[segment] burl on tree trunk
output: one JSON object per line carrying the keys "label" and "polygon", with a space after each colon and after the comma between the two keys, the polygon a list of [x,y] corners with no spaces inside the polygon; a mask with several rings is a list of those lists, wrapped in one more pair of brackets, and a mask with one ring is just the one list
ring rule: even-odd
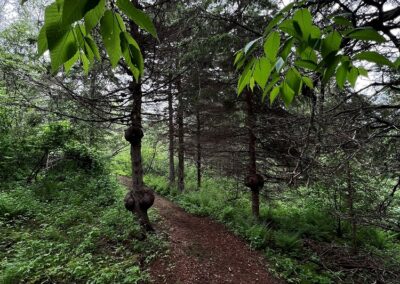
{"label": "burl on tree trunk", "polygon": [[132,126],[125,130],[125,138],[131,145],[132,174],[132,182],[133,180],[132,189],[126,195],[124,200],[126,209],[130,211],[136,215],[142,228],[146,231],[153,231],[153,228],[150,222],[148,217],[147,210],[153,205],[155,197],[153,191],[145,187],[143,181],[143,172],[141,156],[141,142],[143,135],[143,131],[138,127]]}

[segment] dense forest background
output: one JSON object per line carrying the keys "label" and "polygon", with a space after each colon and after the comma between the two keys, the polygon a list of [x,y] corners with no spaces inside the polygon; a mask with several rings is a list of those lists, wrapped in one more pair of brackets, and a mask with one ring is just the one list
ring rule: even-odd
{"label": "dense forest background", "polygon": [[[344,56],[353,57],[363,51],[376,52],[365,60],[354,61],[358,74],[340,82],[340,74],[321,84],[319,75],[311,70],[304,71],[310,79],[288,105],[283,92],[275,101],[253,85],[237,95],[238,79],[242,71],[235,67],[237,52],[252,48],[248,43],[265,36],[265,28],[287,2],[268,0],[131,1],[153,19],[158,37],[139,29],[123,12],[121,18],[143,53],[145,70],[139,81],[135,80],[131,62],[110,56],[110,47],[98,26],[93,27],[91,39],[98,49],[88,41],[92,58],[77,55],[54,71],[54,51],[48,38],[48,52],[38,56],[38,43],[48,1],[30,0],[23,5],[13,0],[0,0],[0,283],[143,283],[151,280],[149,265],[166,253],[172,240],[158,229],[163,220],[156,208],[151,208],[151,190],[177,204],[190,213],[215,219],[264,255],[271,275],[287,283],[398,283],[400,276],[400,59],[400,2],[394,1],[307,1],[298,4],[311,12],[313,24],[323,30],[335,29],[343,35],[349,24],[357,28],[372,27],[378,34],[342,38],[340,53]],[[126,194],[126,188],[120,182],[120,176],[133,176],[133,189]],[[296,64],[293,54],[284,60],[288,67]],[[252,57],[260,56],[260,50],[254,49]],[[112,0],[107,5],[118,11]]]}

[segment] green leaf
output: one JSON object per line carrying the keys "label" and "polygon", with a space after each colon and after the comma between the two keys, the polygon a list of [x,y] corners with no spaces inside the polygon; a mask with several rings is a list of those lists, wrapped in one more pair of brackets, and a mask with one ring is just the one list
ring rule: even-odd
{"label": "green leaf", "polygon": [[303,51],[299,52],[302,60],[310,61],[316,64],[318,60],[318,58],[316,53],[313,48],[307,47]]}
{"label": "green leaf", "polygon": [[280,78],[276,73],[270,77],[272,78],[271,80],[265,88],[262,95],[262,100],[264,103],[267,93],[268,95],[268,93],[275,85],[280,79]]}
{"label": "green leaf", "polygon": [[358,28],[350,30],[346,35],[346,37],[354,39],[362,40],[367,41],[372,41],[380,43],[386,42],[386,39],[375,30],[374,29],[369,27],[364,27],[366,28]]}
{"label": "green leaf", "polygon": [[333,56],[329,56],[322,62],[325,63],[327,67],[326,68],[323,75],[322,82],[323,85],[327,84],[330,79],[335,73],[337,67],[342,56],[340,55],[331,55]]}
{"label": "green leaf", "polygon": [[293,20],[292,24],[293,24],[294,29],[298,37],[298,38],[302,38],[303,34],[302,30],[298,22]]}
{"label": "green leaf", "polygon": [[398,69],[400,66],[400,57],[398,57],[394,63],[394,67]]}
{"label": "green leaf", "polygon": [[282,98],[287,108],[290,104],[291,104],[294,98],[295,94],[295,93],[291,88],[286,82],[283,82],[283,83],[280,88],[280,91],[282,95]]}
{"label": "green leaf", "polygon": [[298,25],[301,30],[300,34],[303,38],[304,39],[308,40],[308,39],[312,25],[312,17],[308,9],[301,9],[296,11],[293,17],[293,25],[296,30],[296,24],[298,24]]}
{"label": "green leaf", "polygon": [[252,74],[251,73],[253,72],[251,72],[254,61],[254,58],[252,61],[247,64],[240,77],[238,81],[238,85],[237,90],[238,95],[240,95],[246,86],[248,85]]}
{"label": "green leaf", "polygon": [[117,0],[117,5],[121,10],[123,12],[134,22],[140,27],[151,34],[154,38],[158,38],[156,29],[152,21],[148,15],[142,11],[138,9],[128,0]]}
{"label": "green leaf", "polygon": [[46,7],[45,12],[45,26],[47,42],[49,50],[51,50],[59,44],[59,43],[70,30],[70,27],[66,27],[62,25],[61,13],[59,12],[57,7],[57,3],[54,3]]}
{"label": "green leaf", "polygon": [[321,34],[321,32],[319,28],[317,26],[313,25],[310,28],[310,38],[315,40],[320,38]]}
{"label": "green leaf", "polygon": [[244,49],[244,53],[247,54],[251,49],[254,45],[255,43],[263,39],[262,38],[261,36],[260,38],[258,38],[254,40],[251,41],[245,45]]}
{"label": "green leaf", "polygon": [[268,24],[264,31],[264,35],[266,35],[278,24],[281,19],[283,19],[283,15],[281,14],[276,15],[273,19],[272,17],[271,21]]}
{"label": "green leaf", "polygon": [[121,50],[120,37],[121,29],[119,25],[119,21],[113,12],[109,10],[107,10],[102,18],[100,22],[100,32],[102,36],[103,42],[110,60],[112,67],[116,67],[120,58],[122,53]]}
{"label": "green leaf", "polygon": [[314,71],[317,69],[317,63],[316,65],[313,61],[307,60],[297,60],[293,63],[298,67],[300,67]]}
{"label": "green leaf", "polygon": [[85,16],[84,17],[85,27],[87,32],[89,33],[98,23],[104,14],[105,8],[105,0],[99,0],[99,2],[97,6],[91,10],[87,12]]}
{"label": "green leaf", "polygon": [[64,3],[62,11],[62,24],[66,26],[68,26],[84,17],[86,13],[94,8],[98,5],[100,0],[64,0]]}
{"label": "green leaf", "polygon": [[298,34],[295,29],[293,24],[293,20],[289,19],[288,19],[284,21],[279,25],[279,28],[284,32],[285,32],[290,35],[294,37],[299,37]]}
{"label": "green leaf", "polygon": [[359,75],[364,76],[362,77],[367,77],[368,79],[368,71],[363,67],[358,67]]}
{"label": "green leaf", "polygon": [[325,38],[322,40],[321,53],[324,58],[331,54],[331,53],[336,52],[340,49],[340,47],[342,39],[340,35],[337,31],[333,31]]}
{"label": "green leaf", "polygon": [[352,26],[352,22],[348,19],[345,17],[341,16],[337,16],[333,18],[334,23],[338,24],[336,25],[348,26]]}
{"label": "green leaf", "polygon": [[274,104],[273,103],[276,99],[279,94],[280,90],[280,88],[281,87],[277,86],[271,91],[270,96],[270,105]]}
{"label": "green leaf", "polygon": [[121,50],[124,57],[136,81],[138,81],[140,77],[143,73],[144,67],[144,62],[143,57],[138,44],[137,43],[128,32],[121,32],[120,36],[121,44]]}
{"label": "green leaf", "polygon": [[38,54],[39,56],[43,55],[43,54],[48,48],[48,46],[46,34],[46,26],[44,25],[41,29],[38,36],[37,42]]}
{"label": "green leaf", "polygon": [[357,68],[355,67],[351,67],[349,73],[348,71],[348,75],[347,78],[352,87],[354,88],[358,77],[359,76],[359,72]]}
{"label": "green leaf", "polygon": [[342,89],[343,89],[344,85],[346,81],[347,75],[347,66],[344,66],[346,65],[342,63],[338,68],[336,74],[336,82],[339,88]]}
{"label": "green leaf", "polygon": [[294,38],[292,37],[290,38],[285,42],[283,46],[280,54],[284,61],[285,60],[286,60],[288,56],[291,51],[292,46],[293,44]]}
{"label": "green leaf", "polygon": [[286,74],[285,78],[285,82],[289,85],[292,90],[294,91],[295,95],[299,94],[301,90],[302,84],[302,80],[301,76],[297,70],[293,67],[289,69],[289,70]]}
{"label": "green leaf", "polygon": [[264,57],[262,57],[256,62],[253,74],[254,79],[261,88],[264,89],[270,75],[272,67],[268,59]]}
{"label": "green leaf", "polygon": [[74,64],[78,61],[79,57],[79,52],[80,51],[76,52],[74,56],[71,59],[64,63],[64,71],[67,73],[69,73],[70,70]]}
{"label": "green leaf", "polygon": [[253,92],[255,84],[255,80],[254,77],[251,77],[249,82],[249,86],[252,92]]}
{"label": "green leaf", "polygon": [[264,44],[264,51],[267,57],[271,62],[275,61],[277,56],[280,45],[280,36],[278,32],[274,31],[269,34]]}
{"label": "green leaf", "polygon": [[[241,50],[237,52],[235,58],[234,62],[234,66],[236,66],[237,63],[242,59],[244,54],[242,50]],[[236,67],[239,68],[241,67]]]}
{"label": "green leaf", "polygon": [[93,39],[90,35],[89,35],[84,38],[85,42],[85,46],[86,48],[90,48],[93,54],[96,59],[100,60],[100,54],[97,46]]}
{"label": "green leaf", "polygon": [[57,3],[54,3],[45,8],[45,28],[46,32],[47,44],[49,49],[51,61],[51,68],[53,73],[57,71],[60,66],[71,59],[75,55],[77,51],[77,44],[74,35],[73,31],[70,27],[66,27],[62,25],[61,21],[61,15],[58,10]]}
{"label": "green leaf", "polygon": [[373,51],[362,51],[354,56],[355,59],[361,60],[365,60],[370,62],[375,63],[379,65],[385,65],[391,67],[393,67],[393,63],[388,59],[384,56],[377,52]]}
{"label": "green leaf", "polygon": [[82,65],[82,67],[84,71],[84,74],[87,76],[89,72],[90,61],[89,60],[84,53],[82,53],[80,54]]}
{"label": "green leaf", "polygon": [[275,66],[276,72],[278,72],[279,73],[282,68],[284,64],[284,61],[280,56],[276,62],[274,68]]}
{"label": "green leaf", "polygon": [[308,87],[311,89],[315,88],[314,87],[313,82],[309,77],[304,76],[303,75],[302,80],[306,85]]}
{"label": "green leaf", "polygon": [[63,38],[59,41],[57,45],[50,49],[50,53],[52,72],[56,72],[59,67],[66,62],[72,58],[76,53],[78,49],[76,43],[75,38],[73,34],[73,30],[72,29],[66,33]]}

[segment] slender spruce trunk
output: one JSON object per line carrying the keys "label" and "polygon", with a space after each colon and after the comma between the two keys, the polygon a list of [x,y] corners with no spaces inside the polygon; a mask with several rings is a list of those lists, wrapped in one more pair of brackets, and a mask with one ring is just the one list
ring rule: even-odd
{"label": "slender spruce trunk", "polygon": [[196,158],[197,178],[197,188],[199,191],[201,187],[202,175],[202,152],[201,143],[200,138],[201,140],[201,119],[200,114],[199,107],[197,107],[196,112],[196,127],[197,125],[196,134]]}
{"label": "slender spruce trunk", "polygon": [[[247,109],[247,114],[246,125],[248,132],[248,153],[249,157],[248,172],[249,177],[257,175],[256,158],[256,138],[254,133],[255,125],[255,115],[253,105],[253,96],[251,92],[247,91],[245,96]],[[257,186],[250,186],[251,191],[252,205],[252,213],[255,218],[259,219],[259,191],[261,189]]]}
{"label": "slender spruce trunk", "polygon": [[180,83],[179,79],[177,83],[178,95],[178,109],[177,113],[178,133],[178,191],[183,192],[185,188],[184,177],[184,135],[183,114],[184,116],[183,107],[183,101]]}
{"label": "slender spruce trunk", "polygon": [[173,103],[173,96],[172,91],[171,89],[168,95],[168,120],[169,132],[168,130],[169,138],[169,183],[170,187],[174,185],[175,183],[175,174],[174,155],[174,147],[175,149],[174,140],[174,131],[175,133],[173,117],[174,116]]}
{"label": "slender spruce trunk", "polygon": [[354,207],[355,189],[352,183],[352,177],[350,161],[347,161],[347,198],[349,210],[350,219],[351,227],[351,231],[352,245],[353,253],[357,253],[358,248],[357,243],[357,227],[356,216]]}

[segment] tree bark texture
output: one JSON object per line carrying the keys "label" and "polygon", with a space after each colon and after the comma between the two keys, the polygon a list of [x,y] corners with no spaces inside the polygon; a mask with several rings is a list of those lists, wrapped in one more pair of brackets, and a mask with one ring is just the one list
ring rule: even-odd
{"label": "tree bark texture", "polygon": [[169,183],[172,187],[175,183],[175,175],[174,154],[174,147],[175,149],[174,140],[174,131],[175,133],[173,117],[174,116],[173,103],[173,97],[172,90],[168,95],[168,115],[169,135]]}
{"label": "tree bark texture", "polygon": [[183,192],[185,187],[184,180],[184,131],[183,118],[184,114],[183,109],[183,101],[180,84],[180,80],[179,79],[177,83],[178,95],[178,110],[177,114],[178,132],[178,191]]}

